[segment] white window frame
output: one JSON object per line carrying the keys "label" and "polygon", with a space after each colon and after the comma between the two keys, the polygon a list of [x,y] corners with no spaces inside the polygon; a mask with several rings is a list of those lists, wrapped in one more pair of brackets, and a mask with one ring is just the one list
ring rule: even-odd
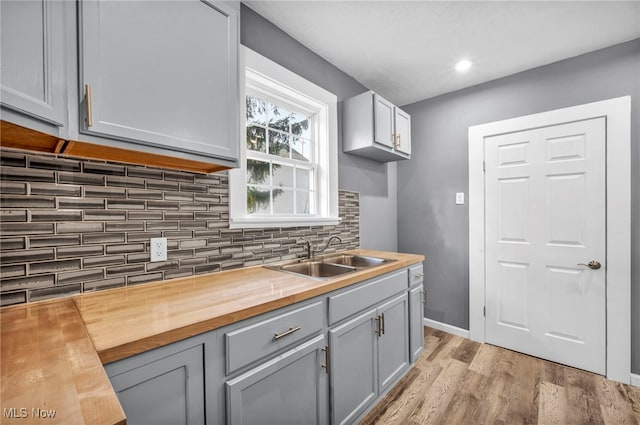
{"label": "white window frame", "polygon": [[[335,225],[339,223],[338,210],[338,171],[337,96],[333,94],[248,48],[241,45],[240,56],[240,85],[241,107],[240,114],[241,136],[239,154],[239,167],[229,171],[230,211],[229,228],[249,228],[290,227],[320,225]],[[316,213],[312,215],[283,215],[247,214],[246,159],[246,103],[247,87],[253,92],[267,92],[267,100],[280,98],[291,104],[298,105],[299,109],[317,112],[316,126],[317,136],[313,149],[317,165],[315,174],[316,188]]]}

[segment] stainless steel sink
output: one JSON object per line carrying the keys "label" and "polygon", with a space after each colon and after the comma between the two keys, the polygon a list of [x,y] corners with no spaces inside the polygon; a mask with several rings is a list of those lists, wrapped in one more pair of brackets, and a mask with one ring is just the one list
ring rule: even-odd
{"label": "stainless steel sink", "polygon": [[391,260],[387,259],[374,257],[343,254],[344,255],[328,257],[323,260],[328,263],[345,265],[354,267],[359,268],[365,268],[377,266],[386,263],[391,262],[396,260]]}
{"label": "stainless steel sink", "polygon": [[367,268],[373,267],[397,260],[366,256],[362,256],[347,254],[334,255],[304,260],[296,260],[284,263],[269,265],[264,267],[275,270],[318,279],[326,279],[348,273]]}
{"label": "stainless steel sink", "polygon": [[356,268],[347,266],[323,262],[317,261],[311,261],[295,264],[279,266],[280,270],[293,273],[300,274],[312,277],[328,278],[351,272],[356,270]]}

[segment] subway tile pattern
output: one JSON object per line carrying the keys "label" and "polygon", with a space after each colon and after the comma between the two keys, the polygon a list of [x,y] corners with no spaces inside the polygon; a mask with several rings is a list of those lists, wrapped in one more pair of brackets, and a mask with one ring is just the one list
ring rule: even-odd
{"label": "subway tile pattern", "polygon": [[[298,236],[303,236],[322,247],[332,234],[340,234],[343,243],[330,246],[326,253],[359,247],[359,194],[354,192],[339,191],[340,225],[262,229],[229,229],[228,177],[226,172],[207,175],[148,167],[33,153],[10,149],[0,149],[0,305],[17,304],[99,290],[238,268],[303,257],[306,251]],[[168,260],[163,262],[149,262],[149,240],[153,237],[166,237],[168,241]]]}

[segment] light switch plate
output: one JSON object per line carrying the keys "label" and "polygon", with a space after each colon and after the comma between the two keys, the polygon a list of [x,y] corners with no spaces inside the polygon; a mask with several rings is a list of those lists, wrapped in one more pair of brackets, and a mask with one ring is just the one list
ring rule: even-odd
{"label": "light switch plate", "polygon": [[150,262],[167,261],[167,238],[150,238]]}
{"label": "light switch plate", "polygon": [[464,194],[463,192],[460,192],[456,193],[456,204],[459,205],[463,205],[465,202],[464,198],[465,198]]}

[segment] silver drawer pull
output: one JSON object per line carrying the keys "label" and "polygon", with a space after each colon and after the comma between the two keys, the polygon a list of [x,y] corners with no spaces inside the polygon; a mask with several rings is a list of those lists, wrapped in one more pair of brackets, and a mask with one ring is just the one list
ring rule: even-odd
{"label": "silver drawer pull", "polygon": [[277,340],[281,338],[291,334],[295,332],[300,330],[301,328],[302,327],[298,326],[294,328],[290,328],[286,331],[279,334],[277,332],[274,336],[274,340]]}
{"label": "silver drawer pull", "polygon": [[424,277],[424,273],[419,273],[414,275],[414,279],[424,278],[422,277]]}

